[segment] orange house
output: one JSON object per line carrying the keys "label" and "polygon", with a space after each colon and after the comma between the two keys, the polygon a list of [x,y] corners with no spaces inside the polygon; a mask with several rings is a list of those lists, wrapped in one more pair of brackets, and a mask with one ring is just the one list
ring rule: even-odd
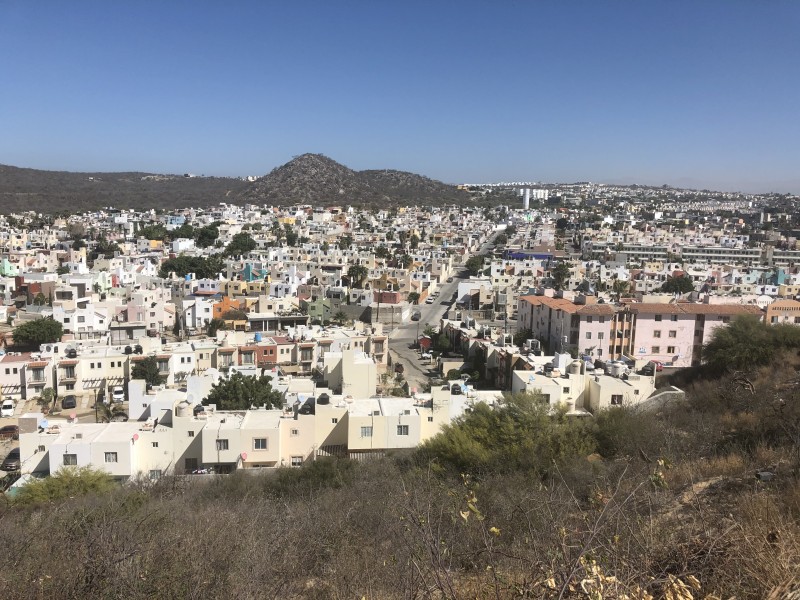
{"label": "orange house", "polygon": [[213,318],[221,318],[226,313],[231,310],[238,310],[245,311],[246,309],[245,302],[241,300],[232,298],[228,296],[223,296],[220,301],[213,304]]}

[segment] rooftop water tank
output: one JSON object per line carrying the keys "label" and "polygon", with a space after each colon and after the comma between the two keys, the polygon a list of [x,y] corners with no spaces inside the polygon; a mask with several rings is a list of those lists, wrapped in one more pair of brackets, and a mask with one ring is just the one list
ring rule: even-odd
{"label": "rooftop water tank", "polygon": [[581,361],[575,360],[568,365],[567,370],[568,375],[576,375],[580,374],[581,368]]}
{"label": "rooftop water tank", "polygon": [[254,336],[254,341],[257,343],[262,341],[262,335],[260,332],[256,332]]}
{"label": "rooftop water tank", "polygon": [[322,405],[328,405],[330,402],[330,397],[327,393],[323,393],[318,396],[317,400],[317,404]]}
{"label": "rooftop water tank", "polygon": [[620,361],[615,361],[611,363],[610,375],[618,378],[624,373],[626,368],[624,363]]}
{"label": "rooftop water tank", "polygon": [[176,417],[191,417],[193,414],[193,408],[189,402],[184,400],[177,404],[176,411]]}

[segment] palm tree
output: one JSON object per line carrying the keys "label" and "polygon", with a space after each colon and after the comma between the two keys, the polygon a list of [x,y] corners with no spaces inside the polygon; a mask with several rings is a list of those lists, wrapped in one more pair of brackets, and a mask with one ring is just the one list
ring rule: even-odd
{"label": "palm tree", "polygon": [[350,280],[352,286],[357,288],[361,288],[364,280],[368,274],[368,270],[365,266],[361,265],[353,265],[348,268],[347,275]]}
{"label": "palm tree", "polygon": [[332,320],[340,324],[344,324],[348,319],[347,315],[342,311],[341,310],[339,311],[333,315]]}
{"label": "palm tree", "polygon": [[413,263],[413,258],[409,255],[405,254],[398,258],[398,264],[401,268],[408,269]]}
{"label": "palm tree", "polygon": [[114,421],[128,421],[128,415],[122,404],[111,403],[107,404],[99,400],[96,407],[97,409],[97,418],[98,422],[106,423]]}

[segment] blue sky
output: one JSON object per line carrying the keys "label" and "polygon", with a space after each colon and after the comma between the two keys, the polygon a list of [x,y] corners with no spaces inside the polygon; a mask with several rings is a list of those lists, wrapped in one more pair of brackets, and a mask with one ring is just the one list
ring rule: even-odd
{"label": "blue sky", "polygon": [[92,171],[134,170],[215,175],[260,175],[304,152],[321,152],[355,169],[398,168],[456,183],[499,180],[592,181],[663,184],[731,190],[800,192],[800,2],[556,1],[292,2],[60,2],[0,1],[0,163],[46,169]]}

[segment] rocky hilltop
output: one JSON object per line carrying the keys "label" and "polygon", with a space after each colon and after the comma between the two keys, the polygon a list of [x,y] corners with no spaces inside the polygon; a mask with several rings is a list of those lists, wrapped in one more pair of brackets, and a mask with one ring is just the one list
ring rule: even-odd
{"label": "rocky hilltop", "polygon": [[468,198],[467,194],[453,186],[412,173],[393,170],[375,170],[355,171],[321,154],[305,154],[295,158],[252,183],[240,196],[246,200],[257,203],[280,204],[304,203],[311,204],[352,203],[369,205],[394,204],[440,204],[450,202],[462,202]]}

